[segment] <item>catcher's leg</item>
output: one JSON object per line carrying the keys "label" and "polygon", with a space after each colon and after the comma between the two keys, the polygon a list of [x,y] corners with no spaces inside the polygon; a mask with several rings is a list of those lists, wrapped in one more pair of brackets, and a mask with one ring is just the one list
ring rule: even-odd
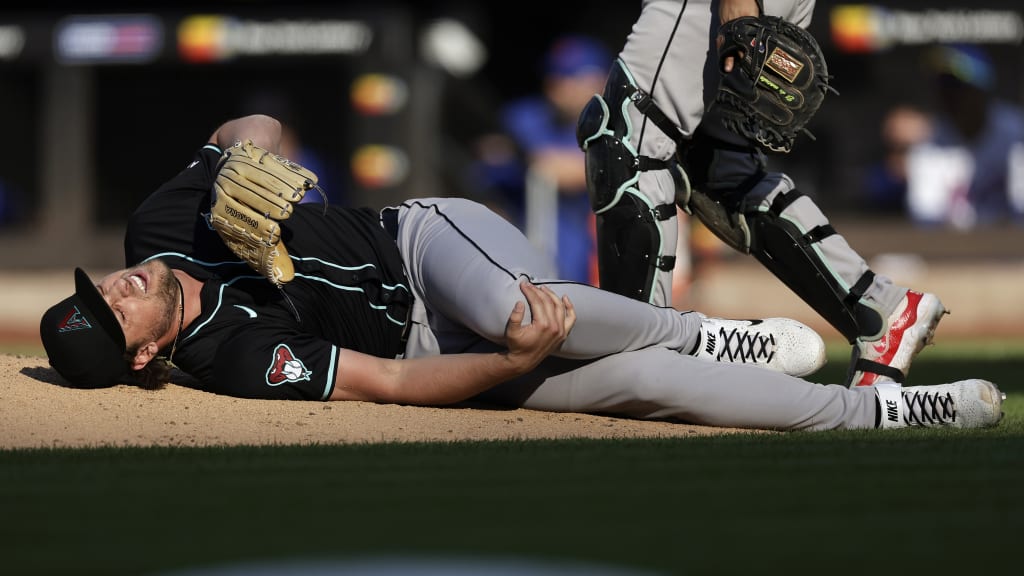
{"label": "catcher's leg", "polygon": [[893,284],[890,279],[874,274],[865,262],[835,230],[812,200],[798,192],[788,175],[764,172],[763,156],[757,151],[723,143],[700,132],[686,155],[691,174],[702,174],[702,181],[695,185],[707,193],[694,192],[688,207],[721,238],[735,248],[753,255],[855,346],[847,384],[866,385],[886,380],[903,381],[913,358],[930,339],[945,309],[934,295],[917,293]]}
{"label": "catcher's leg", "polygon": [[592,207],[596,215],[600,288],[657,305],[669,305],[671,300],[671,276],[674,265],[677,228],[675,202],[677,189],[686,189],[685,175],[673,161],[663,161],[637,154],[633,138],[634,128],[629,109],[647,103],[623,61],[618,60],[613,64],[603,96],[595,95],[580,115],[577,132],[578,141],[586,156],[587,183]]}

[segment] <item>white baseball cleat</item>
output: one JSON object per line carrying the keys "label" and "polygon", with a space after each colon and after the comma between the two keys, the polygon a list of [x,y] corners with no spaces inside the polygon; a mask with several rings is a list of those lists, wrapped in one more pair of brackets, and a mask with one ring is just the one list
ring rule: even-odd
{"label": "white baseball cleat", "polygon": [[896,309],[886,320],[888,329],[879,339],[872,341],[857,340],[854,344],[847,380],[847,386],[870,386],[883,383],[903,383],[913,360],[924,347],[932,341],[938,323],[947,311],[935,294],[908,291]]}
{"label": "white baseball cleat", "polygon": [[909,387],[903,387],[894,383],[882,383],[875,386],[881,411],[881,428],[928,427],[981,428],[997,425],[1002,417],[1001,405],[1006,396],[992,382],[978,379],[970,379],[949,384]]}
{"label": "white baseball cleat", "polygon": [[820,369],[826,363],[825,344],[816,332],[800,322],[786,318],[769,318],[761,320],[731,320],[702,316],[700,337],[693,355],[698,358],[719,362],[750,364],[798,377],[809,375]]}

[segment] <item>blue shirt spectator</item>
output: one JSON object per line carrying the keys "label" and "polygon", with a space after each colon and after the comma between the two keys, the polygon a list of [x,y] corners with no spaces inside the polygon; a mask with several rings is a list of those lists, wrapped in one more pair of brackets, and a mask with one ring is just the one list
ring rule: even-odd
{"label": "blue shirt spectator", "polygon": [[[556,40],[545,57],[541,93],[507,103],[502,109],[501,118],[503,129],[522,153],[525,165],[518,165],[520,193],[515,212],[522,218],[523,171],[529,170],[544,177],[558,189],[557,212],[557,250],[555,258],[560,275],[567,279],[588,283],[596,283],[594,221],[586,189],[584,157],[576,142],[575,131],[578,115],[592,95],[602,91],[612,58],[610,52],[597,40],[581,36],[568,36]],[[489,166],[489,172],[496,178],[509,179],[506,165],[504,173],[499,166]]]}

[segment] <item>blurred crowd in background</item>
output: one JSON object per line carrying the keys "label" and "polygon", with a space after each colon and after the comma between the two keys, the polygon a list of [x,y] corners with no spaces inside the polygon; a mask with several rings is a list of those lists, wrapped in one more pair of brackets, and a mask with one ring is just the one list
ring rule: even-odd
{"label": "blurred crowd in background", "polygon": [[[188,36],[203,26],[187,19],[161,36],[180,43],[153,56],[153,63],[84,62],[95,67],[96,193],[110,209],[94,218],[105,226],[118,226],[135,205],[198,147],[197,134],[208,134],[216,120],[257,111],[274,115],[286,124],[285,153],[319,173],[327,195],[305,199],[340,204],[386,203],[402,196],[459,195],[485,202],[525,231],[553,258],[565,279],[596,283],[593,219],[584,185],[584,160],[574,138],[577,115],[592,94],[603,90],[605,75],[639,10],[639,2],[569,3],[550,14],[513,13],[514,7],[491,7],[460,3],[408,4],[401,11],[378,13],[364,5],[340,15],[403,23],[397,35],[379,36],[383,48],[372,47],[365,65],[352,55],[309,58],[307,78],[274,75],[295,65],[281,57],[267,70],[237,58],[187,67],[180,63],[205,52],[187,49]],[[841,95],[828,98],[812,129],[819,141],[800,143],[789,156],[779,159],[836,218],[854,214],[903,219],[915,226],[969,230],[982,226],[1024,226],[1024,79],[1005,72],[1024,65],[1021,30],[997,41],[932,43],[866,49],[850,42],[838,2],[819,2],[812,31],[823,45]],[[2,51],[12,23],[43,20],[57,26],[64,14],[0,16],[0,102],[9,125],[27,133],[44,120],[36,101],[42,98],[48,68],[77,65],[43,58],[24,63]],[[20,151],[0,160],[0,228],[5,235],[31,228],[38,217],[42,167]],[[154,108],[135,102],[179,109],[162,118],[183,131],[163,138],[179,155],[165,165],[123,149],[123,143],[142,136],[137,126]],[[712,257],[721,247],[699,225],[683,220],[680,261]],[[934,5],[956,11],[958,3],[880,2],[907,18]],[[42,137],[8,132],[6,147],[43,147]],[[263,7],[268,22],[291,15],[295,9],[255,2],[242,4]],[[996,0],[978,8],[1007,8],[1023,28],[1020,6]],[[240,4],[227,2],[221,12],[232,13]],[[305,14],[321,11],[314,2]],[[25,84],[38,86],[23,95]]]}
{"label": "blurred crowd in background", "polygon": [[924,64],[930,72],[937,107],[931,111],[903,103],[894,103],[882,120],[883,157],[868,171],[863,190],[868,207],[883,212],[902,214],[921,225],[947,225],[962,229],[1009,222],[1024,224],[1024,110],[1020,103],[1003,98],[996,93],[997,78],[994,65],[983,47],[969,45],[935,46],[925,54]]}

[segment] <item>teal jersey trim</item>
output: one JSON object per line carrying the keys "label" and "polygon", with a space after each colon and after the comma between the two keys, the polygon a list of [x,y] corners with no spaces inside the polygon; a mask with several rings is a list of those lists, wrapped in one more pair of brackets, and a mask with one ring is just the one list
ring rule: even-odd
{"label": "teal jersey trim", "polygon": [[265,279],[261,276],[256,275],[252,276],[240,276],[232,279],[226,282],[221,285],[218,294],[218,300],[214,309],[206,320],[199,325],[185,337],[185,341],[193,337],[206,325],[211,322],[218,312],[223,302],[223,292],[226,287],[240,280],[253,279]]}
{"label": "teal jersey trim", "polygon": [[331,356],[329,364],[328,375],[327,373],[324,392],[321,398],[322,402],[328,400],[333,391],[335,384],[335,374],[337,365],[339,350],[337,346],[331,345]]}
{"label": "teal jersey trim", "polygon": [[[333,283],[323,278],[296,273],[295,277],[305,278],[305,279],[326,284],[336,289],[354,292],[361,292],[365,294],[365,290],[358,287],[345,286]],[[387,320],[400,326],[404,326],[406,321],[393,318],[387,313],[387,306],[373,303],[368,301],[367,305],[374,310],[383,311]],[[404,285],[398,285],[404,288]],[[382,282],[382,286],[385,286]]]}

